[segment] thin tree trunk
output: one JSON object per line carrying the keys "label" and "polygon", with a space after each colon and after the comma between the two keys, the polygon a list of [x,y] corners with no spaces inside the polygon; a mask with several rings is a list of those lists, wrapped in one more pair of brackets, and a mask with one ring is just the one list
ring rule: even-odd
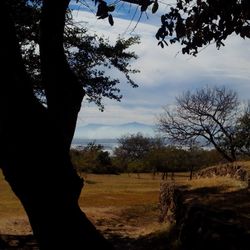
{"label": "thin tree trunk", "polygon": [[192,164],[190,171],[189,181],[190,180],[192,180],[193,175],[193,171],[194,167]]}
{"label": "thin tree trunk", "polygon": [[172,172],[171,175],[171,180],[174,180],[174,172]]}
{"label": "thin tree trunk", "polygon": [[[209,141],[213,144],[215,148],[226,160],[230,162],[234,162],[236,159],[235,155],[233,155],[229,154],[218,145],[215,141],[212,134],[208,131],[206,131],[209,135]],[[206,139],[208,138],[206,137],[205,137]]]}

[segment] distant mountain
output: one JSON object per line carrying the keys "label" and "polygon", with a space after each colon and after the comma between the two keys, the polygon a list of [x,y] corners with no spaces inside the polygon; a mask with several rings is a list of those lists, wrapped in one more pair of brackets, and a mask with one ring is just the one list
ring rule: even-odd
{"label": "distant mountain", "polygon": [[103,124],[89,124],[81,126],[78,126],[76,129],[74,138],[77,139],[115,139],[119,138],[123,135],[130,134],[134,134],[139,132],[146,136],[154,136],[155,130],[154,132],[155,128],[153,125],[150,125],[142,123],[134,122],[132,122],[128,123],[115,125]]}

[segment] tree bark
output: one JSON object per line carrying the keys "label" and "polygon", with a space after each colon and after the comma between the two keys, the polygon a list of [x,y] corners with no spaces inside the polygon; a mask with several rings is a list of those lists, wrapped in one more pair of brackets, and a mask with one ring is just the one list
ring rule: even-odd
{"label": "tree bark", "polygon": [[81,107],[81,103],[85,93],[80,83],[75,75],[70,68],[65,55],[63,45],[64,31],[66,11],[70,0],[44,0],[43,2],[40,26],[40,50],[41,62],[42,78],[46,95],[49,113],[53,122],[64,141],[65,149],[69,150],[74,133],[78,113]]}
{"label": "tree bark", "polygon": [[[63,47],[61,47],[53,54],[57,41],[52,42],[52,47],[47,48],[52,30],[41,32],[41,54],[43,77],[45,82],[48,101],[48,107],[44,107],[34,96],[31,81],[25,70],[18,42],[15,35],[15,29],[5,0],[0,2],[0,23],[2,35],[1,42],[2,51],[1,56],[1,72],[2,82],[0,88],[0,111],[1,115],[0,126],[0,163],[5,177],[12,189],[20,200],[29,218],[35,236],[38,241],[41,250],[46,249],[112,249],[112,247],[96,229],[81,210],[78,204],[78,199],[84,182],[77,174],[72,165],[69,154],[69,148],[74,133],[75,125],[83,94],[80,90],[63,54]],[[57,2],[59,10],[60,8],[59,1],[44,1],[44,7],[48,13],[43,13],[41,24],[41,30],[48,28],[51,12],[55,6],[50,7],[50,2]],[[61,1],[64,5],[64,15],[67,1]],[[63,31],[64,20],[59,28]],[[56,20],[55,25],[60,21]]]}

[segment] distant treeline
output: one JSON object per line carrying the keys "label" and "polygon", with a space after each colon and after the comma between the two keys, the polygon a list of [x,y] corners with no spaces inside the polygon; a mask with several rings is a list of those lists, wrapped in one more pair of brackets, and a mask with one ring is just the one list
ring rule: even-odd
{"label": "distant treeline", "polygon": [[215,149],[210,150],[197,147],[194,147],[186,149],[180,148],[173,146],[166,146],[163,139],[159,138],[152,138],[146,137],[139,133],[132,135],[124,136],[118,139],[118,145],[111,156],[109,152],[105,151],[104,150],[103,146],[94,142],[89,143],[86,147],[79,147],[71,150],[71,155],[73,163],[77,170],[81,172],[103,174],[136,173],[143,173],[141,172],[153,173],[162,172],[162,173],[186,171],[191,171],[217,164],[225,162],[219,153]]}

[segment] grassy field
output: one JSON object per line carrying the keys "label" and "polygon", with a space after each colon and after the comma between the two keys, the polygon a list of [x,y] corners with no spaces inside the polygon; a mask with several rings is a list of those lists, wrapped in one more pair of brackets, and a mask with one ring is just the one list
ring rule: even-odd
{"label": "grassy field", "polygon": [[[128,176],[127,174],[115,175],[97,175],[89,174],[84,176],[85,181],[85,185],[82,191],[79,202],[83,210],[98,228],[105,234],[113,234],[126,235],[130,237],[136,237],[146,235],[157,231],[168,230],[170,225],[158,223],[159,210],[158,205],[159,189],[161,180],[160,175],[154,177],[150,174],[140,174],[140,178],[135,174]],[[11,190],[0,172],[0,233],[17,234],[29,234],[31,231],[24,211],[20,203]],[[188,180],[189,173],[179,173],[175,175],[175,182],[177,186],[184,186],[189,190],[195,190],[203,188],[211,188],[216,187],[221,194],[232,192],[245,188],[246,184],[236,180],[224,177],[219,177],[207,179]],[[250,162],[240,163],[250,170]]]}

